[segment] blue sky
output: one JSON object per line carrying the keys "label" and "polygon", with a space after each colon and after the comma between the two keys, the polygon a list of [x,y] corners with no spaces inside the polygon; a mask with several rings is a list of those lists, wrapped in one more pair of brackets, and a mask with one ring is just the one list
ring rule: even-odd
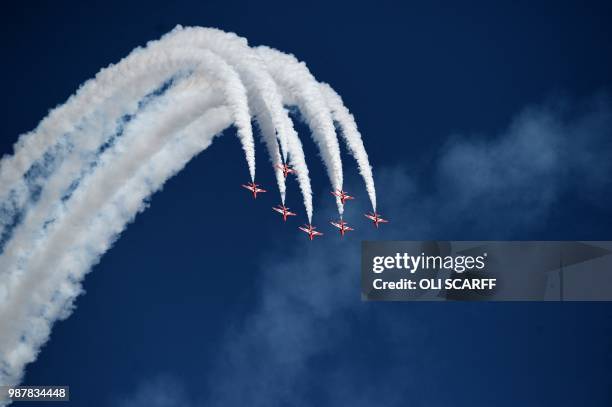
{"label": "blue sky", "polygon": [[[359,296],[358,248],[360,239],[610,239],[611,104],[610,6],[602,2],[471,2],[460,7],[451,2],[357,4],[341,3],[149,2],[85,4],[58,2],[3,11],[2,74],[6,93],[0,153],[8,153],[18,135],[35,127],[50,108],[62,102],[98,70],[179,24],[217,27],[247,37],[251,44],[270,45],[306,61],[317,79],[332,83],[356,117],[375,171],[381,211],[394,221],[376,235],[361,217],[367,198],[350,157],[345,160],[348,189],[358,197],[345,216],[360,229],[342,243],[325,227],[326,238],[310,245],[291,223],[281,224],[269,207],[277,203],[271,195],[253,202],[239,186],[247,177],[237,141],[231,132],[217,141],[151,199],[151,207],[138,217],[85,280],[85,290],[72,317],[55,325],[51,340],[27,371],[26,384],[70,384],[73,405],[115,406],[292,405],[539,406],[610,405],[612,307],[608,304],[479,304],[361,303]],[[312,142],[304,142],[315,191],[315,223],[324,224],[333,215],[329,187]],[[264,153],[258,156],[259,181],[272,186],[273,175]],[[289,182],[288,205],[299,209],[297,186]]]}

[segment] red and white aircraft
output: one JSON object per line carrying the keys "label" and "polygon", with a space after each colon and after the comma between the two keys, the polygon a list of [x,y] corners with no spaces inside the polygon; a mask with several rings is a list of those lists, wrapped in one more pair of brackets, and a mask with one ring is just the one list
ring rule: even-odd
{"label": "red and white aircraft", "polygon": [[281,204],[281,205],[271,208],[275,211],[281,214],[282,214],[283,220],[284,221],[286,222],[288,216],[296,216],[296,214],[288,210],[290,209]]}
{"label": "red and white aircraft", "polygon": [[340,231],[341,236],[343,237],[346,232],[349,231],[353,231],[354,229],[348,226],[348,223],[341,219],[340,221],[336,222],[332,221],[330,222],[333,226],[337,227]]}
{"label": "red and white aircraft", "polygon": [[284,163],[285,164],[277,164],[276,167],[282,171],[285,178],[287,178],[288,174],[292,173],[296,173],[296,170],[292,169],[288,164]]}
{"label": "red and white aircraft", "polygon": [[380,215],[375,212],[373,213],[368,213],[364,215],[366,217],[373,221],[373,222],[377,229],[378,227],[379,223],[389,223],[389,221],[384,219],[380,217]]}
{"label": "red and white aircraft", "polygon": [[315,236],[319,236],[323,235],[323,233],[316,231],[316,227],[315,227],[310,224],[298,227],[299,229],[308,234],[310,240],[312,241]]}
{"label": "red and white aircraft", "polygon": [[246,184],[242,184],[242,188],[243,187],[251,191],[255,200],[257,197],[257,193],[259,193],[268,192],[265,190],[257,187],[260,185],[253,182],[250,182],[245,185]]}
{"label": "red and white aircraft", "polygon": [[351,200],[356,199],[352,196],[348,195],[345,191],[341,190],[336,190],[338,191],[332,191],[331,194],[335,196],[340,198],[341,203],[344,205],[346,200]]}

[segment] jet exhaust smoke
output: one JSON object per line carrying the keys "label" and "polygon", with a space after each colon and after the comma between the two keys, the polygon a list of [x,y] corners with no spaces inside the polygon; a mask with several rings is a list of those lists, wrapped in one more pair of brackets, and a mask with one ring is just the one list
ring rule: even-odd
{"label": "jet exhaust smoke", "polygon": [[[135,50],[123,60],[100,71],[95,78],[88,81],[64,104],[51,111],[35,130],[21,136],[14,147],[14,154],[0,159],[0,386],[20,383],[26,365],[35,360],[41,346],[48,340],[53,323],[70,315],[74,300],[81,292],[82,279],[138,213],[146,208],[146,200],[195,156],[208,147],[216,136],[233,124],[244,152],[251,181],[255,181],[255,146],[251,121],[256,123],[275,170],[281,201],[285,203],[285,178],[277,166],[287,163],[294,168],[309,224],[313,217],[312,189],[302,144],[285,106],[297,106],[311,130],[334,190],[342,189],[343,175],[336,126],[356,160],[374,210],[376,206],[375,188],[367,155],[353,117],[329,85],[318,83],[305,66],[294,57],[266,47],[251,48],[245,38],[215,29],[179,26],[160,39]],[[339,213],[344,206],[337,200]]]}

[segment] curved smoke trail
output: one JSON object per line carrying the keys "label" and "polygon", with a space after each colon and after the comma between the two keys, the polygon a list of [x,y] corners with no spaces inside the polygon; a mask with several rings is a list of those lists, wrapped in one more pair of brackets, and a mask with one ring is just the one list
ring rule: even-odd
{"label": "curved smoke trail", "polygon": [[[228,33],[215,29],[196,27],[183,28],[179,26],[160,40],[149,45],[159,48],[192,47],[208,49],[220,55],[233,65],[249,85],[250,99],[259,124],[264,136],[273,165],[280,164],[273,139],[276,135],[280,144],[283,161],[289,161],[296,171],[299,186],[304,198],[304,203],[309,223],[312,219],[312,193],[308,169],[301,143],[283,104],[283,99],[277,84],[268,71],[263,61],[255,50],[249,47],[247,40],[232,33]],[[277,180],[283,204],[285,199],[285,180],[280,171],[276,171]],[[262,114],[267,111],[268,115]]]}
{"label": "curved smoke trail", "polygon": [[[209,51],[180,49],[149,53],[141,49],[137,49],[118,64],[102,70],[94,79],[87,82],[63,105],[51,112],[33,132],[21,136],[15,147],[15,154],[0,161],[0,209],[6,214],[0,217],[0,239],[14,216],[24,209],[31,197],[33,190],[39,189],[49,181],[31,170],[41,167],[47,171],[57,162],[61,162],[63,167],[81,168],[85,161],[95,161],[99,148],[120,128],[122,118],[135,116],[145,97],[154,93],[164,81],[171,80],[173,76],[198,68],[205,70],[215,79],[226,85],[227,104],[232,107],[252,178],[255,171],[254,146],[245,89],[238,75],[228,64],[215,54]],[[47,162],[39,165],[42,156]],[[76,149],[80,154],[69,154]]]}
{"label": "curved smoke trail", "polygon": [[[215,136],[234,124],[245,154],[251,179],[255,180],[255,153],[251,120],[257,122],[273,165],[288,162],[295,168],[308,219],[312,219],[312,191],[302,145],[285,106],[296,104],[311,129],[334,189],[342,188],[342,166],[334,122],[338,123],[343,138],[357,161],[374,209],[376,205],[371,171],[363,144],[352,117],[336,93],[317,82],[304,65],[292,57],[268,48],[251,48],[243,38],[214,29],[178,27],[161,39],[136,50],[117,64],[109,66],[85,84],[63,105],[52,111],[35,130],[20,137],[13,154],[0,160],[0,385],[19,383],[26,365],[35,359],[39,349],[48,338],[54,321],[69,316],[85,275],[137,214],[146,207],[146,199],[196,155],[209,146]],[[281,199],[284,203],[285,183],[280,170],[276,172]]]}
{"label": "curved smoke trail", "polygon": [[[282,86],[285,92],[284,96],[290,104],[297,105],[305,120],[312,131],[313,138],[319,148],[324,163],[331,183],[334,190],[341,190],[343,182],[343,172],[339,146],[330,112],[321,93],[318,84],[304,63],[299,63],[294,57],[268,47],[261,46],[257,48],[258,54],[262,57],[274,79]],[[343,211],[343,205],[337,197],[338,212],[342,215]]]}
{"label": "curved smoke trail", "polygon": [[341,98],[333,89],[329,84],[321,83],[320,87],[335,122],[337,122],[341,130],[340,134],[342,135],[350,152],[356,160],[358,165],[359,171],[364,180],[368,194],[373,210],[376,211],[376,194],[372,171],[364,145],[359,131],[356,124],[354,117],[344,105]]}

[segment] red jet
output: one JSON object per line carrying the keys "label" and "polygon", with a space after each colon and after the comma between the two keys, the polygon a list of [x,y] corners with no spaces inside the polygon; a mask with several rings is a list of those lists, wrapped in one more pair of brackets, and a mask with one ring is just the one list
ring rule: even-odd
{"label": "red jet", "polygon": [[380,215],[375,212],[373,213],[368,213],[364,215],[366,217],[373,221],[373,222],[377,229],[378,227],[379,223],[389,223],[389,221],[384,219],[380,217]]}
{"label": "red jet", "polygon": [[316,227],[315,227],[310,224],[298,227],[299,229],[308,234],[310,240],[312,241],[315,236],[319,236],[323,235],[323,233],[316,231]]}
{"label": "red jet", "polygon": [[251,191],[255,200],[257,197],[257,193],[261,193],[268,192],[265,190],[257,187],[260,185],[253,182],[250,182],[245,185],[246,184],[242,184],[242,188],[243,187]]}
{"label": "red jet", "polygon": [[281,214],[282,214],[283,220],[284,221],[286,222],[288,216],[296,216],[296,213],[290,212],[288,208],[281,204],[281,205],[271,208],[275,211]]}
{"label": "red jet", "polygon": [[276,167],[282,171],[285,178],[287,178],[288,174],[292,173],[296,173],[296,170],[292,169],[288,164],[277,164]]}
{"label": "red jet", "polygon": [[342,237],[344,236],[345,232],[349,231],[353,231],[354,229],[348,226],[348,223],[343,220],[341,220],[337,222],[331,221],[330,223],[334,226],[338,228]]}
{"label": "red jet", "polygon": [[341,203],[344,205],[346,200],[351,200],[355,199],[355,198],[349,195],[344,191],[343,190],[340,190],[336,191],[332,191],[331,194],[335,196],[340,198]]}

